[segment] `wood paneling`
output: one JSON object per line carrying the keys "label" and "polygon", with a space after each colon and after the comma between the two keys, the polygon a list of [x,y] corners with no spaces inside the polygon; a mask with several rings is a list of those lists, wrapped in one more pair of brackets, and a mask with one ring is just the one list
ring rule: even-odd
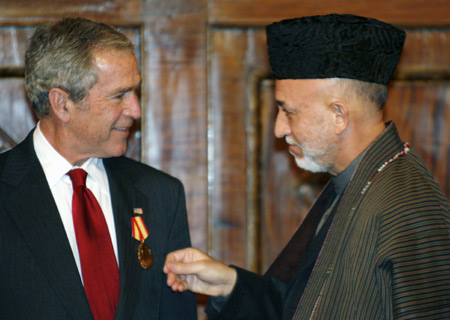
{"label": "wood paneling", "polygon": [[403,140],[408,141],[422,156],[426,165],[431,171],[437,180],[445,194],[450,200],[450,80],[440,81],[430,80],[432,81],[396,81],[391,84],[389,102],[386,106],[385,111],[385,116],[386,120],[393,120],[396,124]]}
{"label": "wood paneling", "polygon": [[403,52],[396,71],[394,77],[398,79],[450,79],[450,15],[449,18],[449,26],[440,28],[406,28],[407,35]]}
{"label": "wood paneling", "polygon": [[27,39],[31,36],[35,28],[27,26],[19,27],[15,26],[6,26],[0,27],[0,46],[1,50],[0,59],[0,76],[2,77],[11,75],[10,74],[6,74],[5,70],[10,69],[17,69],[21,70],[20,75],[23,76],[24,57],[25,47]]}
{"label": "wood paneling", "polygon": [[117,25],[122,25],[139,24],[141,16],[141,0],[113,0],[109,1],[85,0],[0,0],[0,24],[21,24],[25,25],[40,24],[67,16],[78,16],[105,21]]}
{"label": "wood paneling", "polygon": [[36,119],[33,115],[31,108],[28,103],[24,87],[24,80],[21,78],[12,78],[0,79],[0,106],[0,127],[3,134],[4,142],[9,144],[4,148],[10,147],[23,140],[29,132],[35,125]]}
{"label": "wood paneling", "polygon": [[169,0],[171,1],[145,1],[143,13],[146,21],[144,26],[145,42],[144,52],[145,58],[144,80],[145,84],[145,96],[143,102],[145,109],[143,116],[143,161],[153,166],[161,169],[181,179],[185,186],[192,242],[194,246],[206,250],[208,245],[208,211],[207,146],[206,67],[206,1],[192,1],[186,2]]}
{"label": "wood paneling", "polygon": [[450,198],[450,104],[450,28],[408,28],[405,47],[396,72],[394,76],[398,81],[391,82],[388,102],[385,108],[385,120],[394,120],[403,139],[411,143],[418,151],[424,159],[427,166],[435,176],[445,194]]}
{"label": "wood paneling", "polygon": [[314,1],[306,0],[210,0],[209,20],[210,24],[241,26],[262,26],[282,19],[313,15],[333,13],[350,13],[374,18],[400,25],[427,26],[448,26],[450,21],[450,3],[446,0],[394,0],[371,0],[367,1],[355,0],[318,0]]}
{"label": "wood paneling", "polygon": [[211,243],[214,256],[226,262],[253,269],[257,269],[257,249],[254,245],[259,238],[255,228],[257,200],[253,187],[258,185],[253,175],[249,175],[247,170],[255,170],[255,159],[253,155],[259,142],[254,136],[258,123],[254,120],[258,100],[253,85],[257,85],[263,74],[268,74],[265,50],[265,36],[259,30],[245,29],[229,29],[214,28],[210,29],[209,98],[209,172],[211,179],[210,189],[212,238]]}

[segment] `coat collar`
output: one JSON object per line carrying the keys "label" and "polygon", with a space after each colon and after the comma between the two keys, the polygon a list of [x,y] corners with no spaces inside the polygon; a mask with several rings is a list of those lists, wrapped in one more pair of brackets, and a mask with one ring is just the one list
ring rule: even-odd
{"label": "coat collar", "polygon": [[142,202],[136,198],[140,198],[140,192],[136,192],[134,188],[130,187],[130,183],[134,185],[133,177],[128,176],[122,171],[120,167],[115,166],[113,159],[104,159],[104,162],[108,177],[115,223],[119,257],[120,279],[120,292],[119,303],[116,312],[116,319],[125,319],[131,316],[130,310],[134,310],[138,299],[141,270],[137,261],[137,241],[131,237],[131,225],[132,209],[133,204]]}
{"label": "coat collar", "polygon": [[402,150],[404,145],[400,139],[398,132],[394,123],[392,122],[388,122],[384,130],[366,149],[363,153],[362,158],[353,175],[345,193],[347,194],[347,199],[349,199],[348,195],[356,196],[357,194],[361,194],[361,192],[377,171],[385,162],[392,158]]}

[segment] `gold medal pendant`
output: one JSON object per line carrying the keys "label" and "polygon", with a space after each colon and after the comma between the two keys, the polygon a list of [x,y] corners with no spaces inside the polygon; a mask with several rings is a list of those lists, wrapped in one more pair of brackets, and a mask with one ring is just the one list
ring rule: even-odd
{"label": "gold medal pendant", "polygon": [[[132,237],[141,242],[138,248],[138,253],[137,251],[138,259],[143,269],[147,269],[151,267],[153,263],[153,256],[152,252],[148,246],[144,243],[145,239],[150,235],[147,228],[142,217],[142,216],[131,217],[132,229]],[[143,214],[143,210],[140,208],[135,208],[134,211],[135,214]]]}
{"label": "gold medal pendant", "polygon": [[138,258],[142,267],[145,269],[147,269],[151,267],[153,263],[153,257],[152,253],[150,249],[147,245],[142,242],[139,246],[138,249]]}

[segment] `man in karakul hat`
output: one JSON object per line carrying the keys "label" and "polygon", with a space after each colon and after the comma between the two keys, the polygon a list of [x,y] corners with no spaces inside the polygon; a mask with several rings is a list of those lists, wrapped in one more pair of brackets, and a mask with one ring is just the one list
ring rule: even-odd
{"label": "man in karakul hat", "polygon": [[192,248],[168,254],[164,270],[168,275],[168,284],[175,291],[189,290],[213,296],[206,310],[210,319],[450,319],[450,227],[450,205],[416,151],[400,140],[394,123],[382,121],[382,109],[387,97],[386,86],[399,59],[405,38],[404,31],[383,22],[358,16],[333,14],[280,21],[267,27],[268,50],[275,83],[275,94],[278,111],[275,127],[275,135],[286,140],[298,166],[314,172],[328,171],[332,178],[290,241],[263,277],[233,266],[229,267]]}

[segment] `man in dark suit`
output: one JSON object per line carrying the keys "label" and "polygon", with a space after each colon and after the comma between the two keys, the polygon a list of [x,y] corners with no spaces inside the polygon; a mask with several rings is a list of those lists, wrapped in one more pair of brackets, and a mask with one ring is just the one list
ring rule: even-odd
{"label": "man in dark suit", "polygon": [[[166,254],[171,251],[190,246],[190,241],[183,186],[179,180],[157,170],[122,156],[126,150],[130,127],[141,114],[137,94],[141,81],[138,65],[130,40],[110,26],[81,18],[69,18],[38,28],[28,44],[25,61],[26,71],[26,89],[33,108],[40,121],[24,141],[11,150],[0,155],[0,319],[196,319],[196,300],[194,294],[184,295],[172,292],[165,284],[166,278],[162,270]],[[81,176],[85,183],[74,182]]]}

